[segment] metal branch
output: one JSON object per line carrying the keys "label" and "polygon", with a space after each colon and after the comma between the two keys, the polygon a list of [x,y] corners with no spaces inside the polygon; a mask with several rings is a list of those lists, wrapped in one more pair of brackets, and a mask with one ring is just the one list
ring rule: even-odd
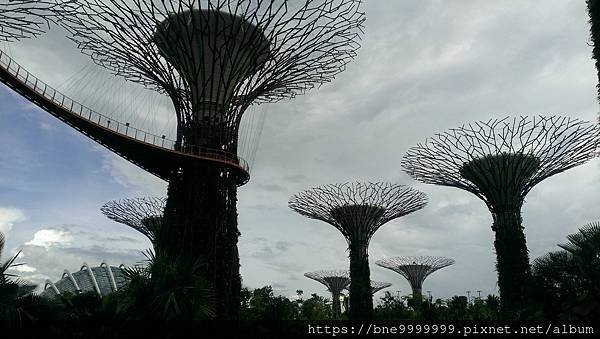
{"label": "metal branch", "polygon": [[374,294],[381,290],[391,286],[392,284],[387,282],[371,281],[371,284],[372,294]]}
{"label": "metal branch", "polygon": [[289,202],[289,207],[301,214],[310,218],[323,221],[333,226],[343,234],[349,244],[356,243],[366,247],[374,233],[384,224],[390,221],[423,208],[427,202],[426,194],[406,186],[388,183],[356,183],[332,184],[314,188],[304,191],[292,197]]}
{"label": "metal branch", "polygon": [[166,204],[166,198],[152,197],[124,199],[114,201],[110,201],[101,207],[101,212],[111,220],[124,224],[134,229],[143,234],[154,244],[156,243],[156,238],[160,230],[162,223],[163,212]]}
{"label": "metal branch", "polygon": [[319,270],[321,271],[308,272],[303,275],[306,277],[312,279],[326,286],[331,293],[338,294],[350,284],[350,278],[348,270]]}
{"label": "metal branch", "polygon": [[434,272],[440,269],[451,265],[456,262],[452,259],[444,257],[424,256],[404,256],[400,257],[394,257],[376,261],[377,265],[394,271],[400,274],[408,280],[413,290],[413,295],[417,294],[421,295],[422,284],[427,277]]}
{"label": "metal branch", "polygon": [[[349,289],[350,283],[351,285],[350,272],[347,270],[322,270],[318,271],[310,272],[303,274],[308,278],[315,280],[321,283],[327,287],[330,292],[335,293],[339,293],[345,289]],[[371,281],[372,294],[391,286],[392,284],[387,282]]]}
{"label": "metal branch", "polygon": [[403,158],[402,165],[406,173],[416,179],[426,183],[456,187],[473,193],[485,202],[490,210],[494,213],[521,207],[527,193],[538,183],[551,176],[584,163],[595,157],[600,141],[600,130],[597,125],[574,118],[558,116],[535,116],[530,118],[522,117],[495,119],[468,124],[436,135],[425,142],[410,149]]}
{"label": "metal branch", "polygon": [[63,1],[59,4],[54,1],[11,0],[0,0],[0,41],[14,41],[26,38],[38,36],[44,32],[44,28],[59,15],[63,16],[67,10],[72,11],[76,6],[73,1]]}
{"label": "metal branch", "polygon": [[332,295],[332,310],[334,319],[338,319],[341,313],[341,308],[340,301],[341,293],[344,288],[347,288],[350,283],[350,278],[349,271],[345,270],[323,270],[319,271],[309,272],[304,274],[306,277],[319,282],[326,286]]}
{"label": "metal branch", "polygon": [[71,34],[71,38],[82,52],[90,56],[95,62],[117,75],[167,94],[173,101],[178,121],[178,142],[182,144],[209,146],[235,152],[237,145],[237,134],[242,113],[251,105],[271,102],[293,97],[333,79],[357,53],[365,14],[359,11],[361,0],[306,0],[293,2],[277,0],[189,0],[185,1],[117,0],[80,0],[81,6],[63,15],[63,25]]}

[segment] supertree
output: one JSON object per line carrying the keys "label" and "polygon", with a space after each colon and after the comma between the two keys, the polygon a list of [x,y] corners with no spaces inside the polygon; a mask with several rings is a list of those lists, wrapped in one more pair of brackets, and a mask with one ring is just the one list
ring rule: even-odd
{"label": "supertree", "polygon": [[[237,154],[240,119],[249,106],[274,102],[301,94],[314,87],[332,80],[356,54],[365,14],[360,11],[360,0],[304,0],[291,3],[284,0],[189,0],[185,1],[117,0],[88,0],[78,2],[79,7],[63,17],[63,25],[82,52],[90,56],[93,61],[116,75],[167,95],[171,99],[177,123],[174,155],[151,165],[141,166],[153,173],[160,172],[169,184],[163,223],[157,242],[158,247],[180,265],[197,267],[207,278],[216,294],[218,319],[238,318],[240,282],[239,269],[237,211],[237,187],[249,180],[249,167]],[[127,152],[118,144],[112,147],[118,153]],[[168,168],[168,172],[153,170],[152,166]]]}
{"label": "supertree", "polygon": [[492,229],[495,233],[496,264],[503,316],[507,318],[519,317],[518,309],[525,303],[527,281],[530,274],[528,251],[522,224],[521,209],[526,195],[536,184],[549,177],[584,163],[595,156],[600,138],[599,128],[594,124],[573,118],[557,116],[537,116],[496,119],[473,123],[441,133],[410,149],[402,160],[403,169],[415,179],[427,183],[460,188],[474,194],[485,202],[492,215],[493,221]]}
{"label": "supertree", "polygon": [[340,299],[342,290],[346,288],[350,283],[349,271],[345,270],[319,270],[321,271],[308,272],[304,274],[304,276],[319,282],[327,287],[332,296],[332,311],[334,319],[340,319],[341,311]]}
{"label": "supertree", "polygon": [[593,47],[592,53],[592,57],[595,61],[595,64],[597,76],[597,82],[596,86],[597,90],[597,97],[600,101],[600,1],[596,0],[586,0],[588,14],[590,19],[589,18],[590,28],[590,39],[592,43]]}
{"label": "supertree", "polygon": [[156,245],[157,236],[160,232],[162,224],[163,213],[166,202],[166,198],[156,197],[145,197],[141,198],[136,198],[116,200],[108,202],[101,207],[101,212],[110,219],[114,221],[128,226],[132,228],[146,236],[157,250]]}
{"label": "supertree", "polygon": [[422,297],[422,286],[425,279],[434,272],[440,269],[451,265],[456,262],[452,259],[444,257],[426,256],[402,256],[400,257],[392,257],[376,261],[376,265],[395,271],[407,279],[411,285],[413,297]]}
{"label": "supertree", "polygon": [[392,284],[387,282],[371,281],[371,293],[374,294],[383,289],[390,287]]}
{"label": "supertree", "polygon": [[60,5],[53,1],[12,0],[0,0],[0,41],[14,41],[39,35],[44,33],[44,29],[55,16],[59,12],[72,9],[75,1],[63,1]]}
{"label": "supertree", "polygon": [[354,320],[367,320],[372,319],[373,306],[370,281],[370,274],[368,258],[368,245],[373,234],[384,224],[394,219],[416,211],[424,207],[427,201],[425,194],[414,189],[401,185],[386,183],[357,183],[332,184],[306,190],[292,197],[289,202],[289,207],[295,211],[307,217],[323,221],[333,226],[341,232],[348,243],[350,262],[350,277],[352,282],[350,288],[350,318]]}

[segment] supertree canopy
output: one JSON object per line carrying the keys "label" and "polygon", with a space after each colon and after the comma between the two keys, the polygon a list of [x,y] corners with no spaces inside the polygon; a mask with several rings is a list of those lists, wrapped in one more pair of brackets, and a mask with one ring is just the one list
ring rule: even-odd
{"label": "supertree canopy", "polygon": [[128,226],[145,235],[155,246],[162,223],[163,213],[166,202],[166,198],[154,197],[145,197],[143,198],[122,199],[108,202],[101,207],[101,212],[110,219],[114,221]]}
{"label": "supertree canopy", "polygon": [[401,185],[386,183],[356,183],[333,184],[314,188],[302,192],[292,197],[289,202],[289,207],[301,214],[310,218],[320,220],[330,224],[340,231],[346,239],[350,252],[350,276],[352,283],[350,287],[350,317],[354,320],[367,320],[372,318],[372,311],[373,307],[370,280],[370,274],[368,258],[368,245],[373,234],[384,224],[392,220],[413,212],[424,207],[427,201],[425,194],[414,189]]}
{"label": "supertree canopy", "polygon": [[64,1],[59,7],[55,2],[49,1],[15,0],[0,0],[0,41],[13,41],[36,36],[43,33],[45,26],[48,26],[48,20],[52,18],[59,11],[70,8],[74,1]]}
{"label": "supertree canopy", "polygon": [[392,257],[376,261],[376,265],[395,271],[407,279],[411,285],[413,297],[420,296],[422,295],[422,284],[427,277],[434,272],[440,269],[451,265],[456,262],[452,259],[444,257],[424,256],[402,256],[400,257]]}
{"label": "supertree canopy", "polygon": [[500,289],[502,309],[505,317],[518,317],[518,308],[524,304],[526,284],[530,271],[527,247],[522,225],[521,208],[528,192],[538,183],[551,176],[584,163],[594,157],[600,141],[600,130],[597,125],[573,118],[557,116],[535,116],[498,119],[473,123],[441,133],[410,149],[402,160],[402,166],[407,173],[416,179],[426,183],[455,187],[471,192],[485,202],[493,217],[492,229],[495,233],[495,246],[497,258],[498,284]]}
{"label": "supertree canopy", "polygon": [[389,287],[392,285],[391,283],[375,281],[371,281],[371,290],[372,294],[374,294],[381,290]]}
{"label": "supertree canopy", "polygon": [[[157,244],[161,251],[180,265],[196,269],[207,278],[216,295],[216,314],[218,319],[233,319],[238,317],[241,282],[239,274],[237,211],[237,186],[248,182],[249,168],[237,153],[240,121],[249,107],[293,97],[333,79],[356,54],[365,14],[360,11],[361,0],[211,0],[163,1],[141,0],[88,0],[78,2],[78,7],[62,17],[62,24],[80,50],[96,63],[118,76],[164,94],[170,98],[177,123],[173,157],[158,162],[153,166],[172,166],[166,177],[169,185],[163,222]],[[128,150],[116,144],[112,149],[119,153]],[[191,155],[181,162],[181,154]],[[152,166],[143,166],[152,172]],[[154,149],[147,146],[144,152]]]}
{"label": "supertree canopy", "polygon": [[272,102],[302,94],[308,89],[333,79],[355,55],[365,14],[359,12],[360,0],[305,0],[292,3],[280,0],[127,1],[123,0],[95,0],[82,2],[80,9],[69,13],[66,26],[80,49],[97,63],[117,75],[167,94],[173,102],[178,124],[177,140],[183,148],[208,148],[236,152],[239,123],[242,115],[250,105]]}
{"label": "supertree canopy", "polygon": [[332,295],[332,306],[333,318],[336,319],[340,318],[341,310],[340,299],[342,290],[346,288],[350,283],[350,278],[348,270],[319,270],[321,271],[308,272],[303,275],[306,277],[315,280],[326,286],[329,291]]}

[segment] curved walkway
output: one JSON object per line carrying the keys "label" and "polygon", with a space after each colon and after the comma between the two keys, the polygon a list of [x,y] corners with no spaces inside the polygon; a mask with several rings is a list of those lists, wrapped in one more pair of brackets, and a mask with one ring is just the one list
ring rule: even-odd
{"label": "curved walkway", "polygon": [[0,50],[0,81],[30,101],[88,137],[141,168],[163,179],[168,181],[172,172],[187,162],[194,161],[207,161],[219,165],[223,165],[234,169],[239,178],[238,184],[243,186],[249,179],[249,166],[247,162],[230,152],[194,146],[190,147],[184,147],[185,151],[175,150],[175,142],[163,136],[158,136],[133,127],[128,123],[123,124],[97,112],[69,98],[43,82],[24,69],[4,52]]}

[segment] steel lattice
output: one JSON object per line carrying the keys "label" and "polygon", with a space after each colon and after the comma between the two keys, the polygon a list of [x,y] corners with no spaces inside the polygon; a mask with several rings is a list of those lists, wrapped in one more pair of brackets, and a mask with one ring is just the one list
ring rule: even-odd
{"label": "steel lattice", "polygon": [[387,282],[371,281],[371,284],[372,294],[374,294],[381,290],[391,286],[392,284]]}
{"label": "steel lattice", "polygon": [[595,156],[600,142],[600,130],[597,125],[574,118],[558,116],[536,116],[531,118],[525,117],[506,118],[472,123],[441,133],[410,149],[403,158],[402,165],[405,171],[414,178],[426,183],[455,187],[471,192],[484,201],[493,212],[520,207],[526,195],[536,184],[553,175],[584,163]]}
{"label": "steel lattice", "polygon": [[310,218],[320,220],[330,224],[340,231],[349,243],[358,242],[367,246],[373,234],[385,223],[423,208],[427,202],[426,194],[406,186],[388,183],[355,183],[331,184],[306,190],[292,197],[289,202],[289,207],[301,214]]}
{"label": "steel lattice", "polygon": [[139,198],[123,199],[109,202],[102,206],[101,210],[103,214],[112,220],[126,225],[138,231],[146,236],[154,245],[162,223],[163,212],[166,204],[166,198],[154,197]]}
{"label": "steel lattice", "polygon": [[349,271],[345,270],[319,270],[321,271],[308,272],[303,275],[306,277],[312,279],[326,286],[328,290],[332,293],[338,294],[350,284],[350,280]]}
{"label": "steel lattice", "polygon": [[451,265],[456,262],[452,259],[444,257],[426,256],[403,256],[399,257],[393,257],[376,261],[377,265],[394,271],[400,274],[408,280],[413,290],[414,291],[420,294],[424,280],[432,273],[440,269]]}
{"label": "steel lattice", "polygon": [[191,0],[174,2],[168,1],[87,0],[79,2],[81,6],[62,17],[63,26],[68,30],[81,51],[90,56],[95,62],[117,75],[164,93],[173,101],[178,123],[177,143],[184,145],[197,146],[202,144],[236,153],[240,117],[250,105],[277,101],[284,98],[290,98],[332,80],[356,54],[365,14],[359,11],[361,0],[306,0],[293,2],[277,0]]}

